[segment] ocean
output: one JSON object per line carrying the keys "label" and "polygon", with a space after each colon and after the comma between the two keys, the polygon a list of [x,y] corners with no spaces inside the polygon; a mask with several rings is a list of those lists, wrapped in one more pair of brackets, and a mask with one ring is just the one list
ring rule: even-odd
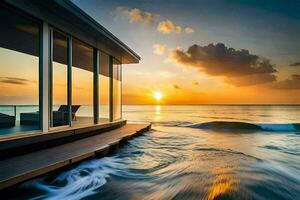
{"label": "ocean", "polygon": [[131,199],[137,200],[146,199],[289,199],[300,199],[300,106],[282,105],[220,105],[176,106],[159,105],[149,106],[129,106],[123,106],[123,118],[128,120],[128,123],[136,122],[152,122],[152,129],[141,136],[132,140],[115,154],[101,159],[93,159],[85,161],[66,171],[53,173],[27,182],[9,191],[6,198],[13,199]]}

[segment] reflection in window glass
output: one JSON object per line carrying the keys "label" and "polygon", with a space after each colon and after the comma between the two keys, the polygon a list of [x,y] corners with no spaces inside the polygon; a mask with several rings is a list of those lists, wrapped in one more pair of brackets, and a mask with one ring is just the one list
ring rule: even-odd
{"label": "reflection in window glass", "polygon": [[109,91],[110,93],[109,86],[110,82],[109,75],[109,57],[107,54],[101,53],[100,53],[99,72],[99,115],[100,123],[103,122],[108,122],[109,120]]}
{"label": "reflection in window glass", "polygon": [[72,80],[72,117],[73,125],[92,123],[94,122],[93,117],[93,48],[78,40],[73,39],[72,50],[73,54]]}
{"label": "reflection in window glass", "polygon": [[1,3],[0,4],[0,24],[1,28],[0,35],[0,100],[0,136],[13,133],[36,130],[40,129],[39,100],[39,83],[38,79],[39,75],[39,23],[34,19]]}
{"label": "reflection in window glass", "polygon": [[69,124],[68,104],[67,91],[67,67],[68,69],[67,60],[67,56],[68,52],[67,47],[67,37],[53,30],[53,52],[52,75],[52,108],[51,123],[50,123],[52,127],[60,126]]}
{"label": "reflection in window glass", "polygon": [[121,119],[122,115],[121,117],[121,64],[117,60],[113,59],[113,120],[117,120]]}

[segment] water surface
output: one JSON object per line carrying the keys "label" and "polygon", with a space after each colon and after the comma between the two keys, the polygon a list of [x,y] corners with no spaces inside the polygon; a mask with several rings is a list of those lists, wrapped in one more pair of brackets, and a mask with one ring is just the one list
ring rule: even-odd
{"label": "water surface", "polygon": [[[27,182],[5,194],[12,199],[139,199],[295,199],[299,199],[300,189],[300,131],[296,123],[300,121],[300,106],[169,106],[126,106],[124,110],[124,117],[133,121],[150,121],[155,122],[151,131],[147,132],[143,136],[133,139],[130,143],[113,155],[102,159],[95,159],[84,161],[70,170],[49,175]],[[225,125],[219,121],[228,121]],[[238,126],[235,122],[239,122]]]}

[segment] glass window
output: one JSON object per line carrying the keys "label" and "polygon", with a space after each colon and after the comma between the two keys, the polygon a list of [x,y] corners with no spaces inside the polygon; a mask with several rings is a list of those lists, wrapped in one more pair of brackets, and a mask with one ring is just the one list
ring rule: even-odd
{"label": "glass window", "polygon": [[18,132],[31,131],[40,129],[39,96],[39,22],[36,20],[0,2],[0,25],[1,29],[0,34],[0,103],[0,136]]}
{"label": "glass window", "polygon": [[78,40],[73,38],[72,63],[73,64],[72,71],[72,117],[73,125],[89,124],[94,123],[93,112],[93,52],[93,48],[82,42]]}
{"label": "glass window", "polygon": [[113,60],[113,120],[118,120],[122,118],[121,113],[121,94],[122,96],[121,89],[121,66],[120,62],[114,59]]}
{"label": "glass window", "polygon": [[108,55],[104,53],[100,53],[99,70],[99,115],[100,123],[103,122],[108,122],[109,120],[109,96],[110,90],[109,86],[110,82],[109,73],[109,57]]}
{"label": "glass window", "polygon": [[51,123],[49,124],[53,127],[65,125],[69,125],[69,121],[68,98],[67,99],[68,92],[67,83],[68,65],[67,61],[68,53],[68,38],[62,34],[54,30],[53,33],[53,47],[52,78],[52,108],[51,106],[52,111],[51,118],[50,117]]}

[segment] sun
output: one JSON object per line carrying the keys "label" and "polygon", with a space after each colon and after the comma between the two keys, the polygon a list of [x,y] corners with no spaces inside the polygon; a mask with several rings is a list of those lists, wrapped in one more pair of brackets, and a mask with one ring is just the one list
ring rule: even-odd
{"label": "sun", "polygon": [[158,101],[162,99],[163,98],[163,94],[160,92],[155,92],[154,91],[153,96],[155,99],[156,100]]}

